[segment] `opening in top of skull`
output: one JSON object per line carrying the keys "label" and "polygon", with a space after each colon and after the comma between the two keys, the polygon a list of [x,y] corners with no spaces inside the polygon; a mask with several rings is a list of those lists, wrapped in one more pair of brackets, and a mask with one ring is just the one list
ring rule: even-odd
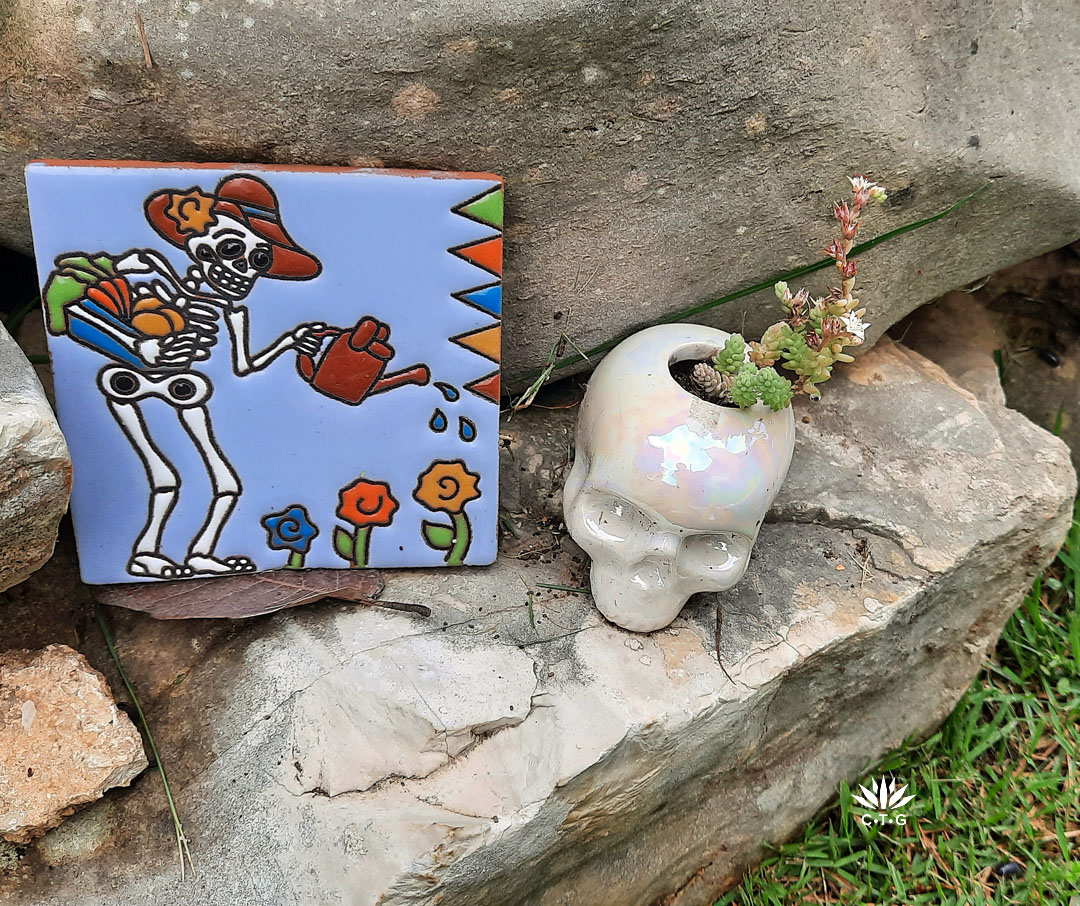
{"label": "opening in top of skull", "polygon": [[720,401],[711,397],[694,378],[695,368],[701,363],[709,361],[718,351],[718,344],[699,341],[686,343],[672,350],[668,362],[669,374],[684,391],[707,403],[727,408],[738,408],[729,401]]}

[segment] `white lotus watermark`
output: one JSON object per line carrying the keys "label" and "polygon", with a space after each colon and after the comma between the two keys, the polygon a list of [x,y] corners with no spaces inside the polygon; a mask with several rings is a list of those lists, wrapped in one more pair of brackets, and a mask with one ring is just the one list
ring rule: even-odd
{"label": "white lotus watermark", "polygon": [[865,826],[890,824],[903,825],[907,824],[907,814],[899,811],[915,798],[914,794],[907,794],[908,785],[899,785],[897,780],[881,777],[875,782],[871,777],[869,790],[866,786],[859,785],[859,792],[852,792],[852,799],[855,804],[869,810],[875,814],[864,813],[856,814],[856,818]]}

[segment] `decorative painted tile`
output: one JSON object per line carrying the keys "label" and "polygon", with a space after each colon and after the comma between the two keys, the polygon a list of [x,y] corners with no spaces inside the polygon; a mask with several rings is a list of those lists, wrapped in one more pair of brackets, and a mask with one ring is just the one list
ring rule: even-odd
{"label": "decorative painted tile", "polygon": [[46,161],[28,166],[27,182],[60,421],[76,466],[72,508],[83,579],[94,584],[233,575],[273,569],[486,565],[496,557],[503,187],[493,175],[213,165]]}

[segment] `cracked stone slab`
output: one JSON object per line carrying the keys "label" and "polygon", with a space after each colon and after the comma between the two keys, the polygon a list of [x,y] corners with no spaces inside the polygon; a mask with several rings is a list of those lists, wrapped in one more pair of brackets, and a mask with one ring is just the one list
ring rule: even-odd
{"label": "cracked stone slab", "polygon": [[[221,10],[215,3],[139,0],[154,67],[145,66],[130,3],[72,3],[67,0],[7,0],[0,38],[0,243],[29,252],[31,242],[22,170],[33,157],[76,157],[412,167],[499,172],[507,182],[507,337],[502,380],[518,390],[528,385],[564,329],[582,350],[813,260],[831,232],[830,207],[857,168],[889,186],[891,200],[862,230],[873,235],[928,217],[980,187],[990,188],[948,219],[877,248],[861,262],[860,286],[872,302],[872,337],[930,298],[1080,236],[1080,164],[1070,127],[1080,114],[1080,74],[1074,59],[1080,24],[1071,3],[976,0],[898,5],[892,0],[872,0],[859,6],[858,40],[828,0],[625,4],[607,0],[434,0],[422,10],[388,0],[294,4],[264,0]],[[770,289],[701,315],[714,326],[759,335],[778,315]]]}
{"label": "cracked stone slab", "polygon": [[18,583],[43,564],[53,552],[59,521],[67,510],[72,472],[67,446],[39,381],[25,355],[0,324],[0,591]]}
{"label": "cracked stone slab", "polygon": [[[206,621],[161,622],[122,610],[112,613],[120,654],[149,711],[191,842],[198,873],[181,884],[158,790],[147,783],[79,817],[93,826],[50,849],[50,835],[10,857],[15,867],[0,873],[0,895],[14,906],[38,904],[46,894],[56,906],[96,906],[105,895],[121,903],[394,906],[591,906],[597,904],[705,906],[776,842],[791,836],[838,789],[908,736],[928,734],[948,715],[1037,571],[1051,558],[1069,523],[1076,480],[1063,443],[996,402],[978,400],[927,360],[885,341],[828,384],[824,402],[798,408],[798,442],[789,480],[760,536],[746,577],[729,593],[697,597],[670,628],[646,637],[607,624],[580,592],[588,564],[553,519],[540,469],[557,481],[566,464],[566,411],[521,413],[504,427],[504,472],[517,537],[506,535],[498,563],[484,570],[383,572],[386,599],[430,606],[429,617],[331,603],[225,625]],[[28,610],[65,580],[59,556],[9,606]]]}
{"label": "cracked stone slab", "polygon": [[449,764],[468,747],[503,728],[516,726],[526,719],[537,683],[533,660],[520,649],[497,646],[447,645],[438,637],[421,636],[389,643],[356,655],[306,688],[298,698],[291,732],[293,761],[288,765],[285,785],[297,794],[321,792],[332,797],[350,791],[364,792],[387,778],[422,778]]}

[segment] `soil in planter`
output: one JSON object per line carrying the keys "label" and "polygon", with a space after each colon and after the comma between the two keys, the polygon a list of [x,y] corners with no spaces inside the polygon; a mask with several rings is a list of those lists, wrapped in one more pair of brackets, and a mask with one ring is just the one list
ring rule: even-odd
{"label": "soil in planter", "polygon": [[694,360],[675,361],[669,365],[669,371],[673,379],[687,392],[704,401],[729,408],[738,408],[730,403],[720,403],[714,398],[710,398],[693,382],[692,371],[699,362]]}

